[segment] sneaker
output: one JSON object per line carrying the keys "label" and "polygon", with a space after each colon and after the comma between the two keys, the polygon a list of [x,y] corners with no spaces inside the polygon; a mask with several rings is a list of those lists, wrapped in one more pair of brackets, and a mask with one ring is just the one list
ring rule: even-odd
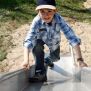
{"label": "sneaker", "polygon": [[54,63],[52,61],[48,60],[45,61],[46,65],[47,65],[52,68],[54,67]]}
{"label": "sneaker", "polygon": [[31,78],[29,78],[30,83],[31,82],[46,82],[47,80],[47,78],[46,73],[41,73],[43,74],[39,73],[36,73],[35,76],[34,76]]}

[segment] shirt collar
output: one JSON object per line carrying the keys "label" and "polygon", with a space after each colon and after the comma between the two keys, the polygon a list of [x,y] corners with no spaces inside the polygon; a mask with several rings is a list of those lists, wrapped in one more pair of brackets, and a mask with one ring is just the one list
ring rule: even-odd
{"label": "shirt collar", "polygon": [[55,13],[53,21],[56,23],[61,23],[61,19],[59,15],[57,14],[59,13]]}

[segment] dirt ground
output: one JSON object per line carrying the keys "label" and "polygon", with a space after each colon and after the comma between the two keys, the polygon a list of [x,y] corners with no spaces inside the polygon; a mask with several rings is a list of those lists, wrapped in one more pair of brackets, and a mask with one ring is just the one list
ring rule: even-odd
{"label": "dirt ground", "polygon": [[84,5],[86,8],[91,10],[91,0],[86,0],[86,2],[84,2]]}
{"label": "dirt ground", "polygon": [[[7,58],[3,61],[0,67],[0,72],[8,72],[13,71],[17,69],[20,69],[21,67],[21,65],[23,61],[23,41],[29,28],[29,24],[24,24],[26,25],[23,25],[19,28],[15,30],[15,32],[10,36],[12,36],[12,40],[14,47],[13,45],[13,49],[12,47],[8,52]],[[91,24],[87,23],[76,22],[75,20],[69,19],[66,18],[67,22],[69,22],[69,24],[73,29],[76,34],[76,35],[80,37],[82,42],[81,45],[82,54],[85,61],[88,65],[90,68],[91,66]],[[65,48],[67,52],[68,50],[68,43],[63,34],[62,35],[62,40],[60,48],[61,46],[61,52],[65,53]],[[88,2],[85,2],[84,4],[88,9],[87,4]],[[34,56],[30,55],[30,59],[33,59],[33,57]],[[45,48],[45,51],[48,51],[48,48]],[[91,5],[90,3],[90,7],[91,9]],[[89,1],[91,0],[86,0]]]}
{"label": "dirt ground", "polygon": [[[11,71],[18,69],[22,68],[21,67],[21,63],[23,62],[23,41],[29,28],[29,24],[24,24],[26,25],[23,25],[15,31],[12,35],[13,39],[12,37],[12,40],[14,47],[9,50],[8,53],[7,57],[2,63],[3,67],[2,65],[2,68],[0,68],[0,72],[4,72]],[[88,23],[75,22],[75,21],[70,19],[66,19],[69,24],[74,30],[74,31],[76,34],[76,35],[80,37],[82,42],[81,47],[83,57],[86,63],[90,66],[91,66],[91,37],[90,39],[91,35],[91,25]],[[62,33],[62,40],[60,48],[61,46],[61,52],[64,52],[65,54],[65,48],[67,52],[68,50],[68,43],[66,39]],[[49,48],[45,48],[45,51],[49,50],[47,49]],[[34,58],[32,57],[31,57],[32,59]],[[32,56],[31,54],[30,56]]]}

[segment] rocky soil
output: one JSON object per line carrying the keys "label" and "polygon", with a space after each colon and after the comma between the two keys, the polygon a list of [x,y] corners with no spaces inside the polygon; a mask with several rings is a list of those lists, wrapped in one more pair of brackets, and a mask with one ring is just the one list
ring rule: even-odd
{"label": "rocky soil", "polygon": [[[27,32],[29,28],[29,24],[24,24],[26,25],[23,25],[19,28],[16,30],[15,31],[12,35],[13,39],[12,37],[13,46],[14,44],[13,48],[11,48],[8,52],[7,58],[2,62],[2,66],[3,65],[0,69],[1,72],[13,71],[14,70],[19,69],[21,68],[21,64],[23,61],[23,43],[24,37],[25,37]],[[88,23],[75,22],[75,21],[70,19],[66,19],[69,24],[74,30],[74,31],[76,34],[77,35],[80,37],[82,42],[81,47],[83,57],[86,63],[90,66],[91,66],[91,37],[90,39],[91,35],[91,25]],[[61,46],[61,52],[65,53],[65,50],[68,51],[68,43],[63,34],[62,35],[62,40],[60,48]],[[30,60],[31,59],[33,59],[33,57],[31,57],[33,55],[30,55]],[[49,50],[47,49],[49,48],[45,48],[45,51]]]}
{"label": "rocky soil", "polygon": [[91,10],[91,0],[86,0],[88,1],[84,2],[84,6],[88,9]]}

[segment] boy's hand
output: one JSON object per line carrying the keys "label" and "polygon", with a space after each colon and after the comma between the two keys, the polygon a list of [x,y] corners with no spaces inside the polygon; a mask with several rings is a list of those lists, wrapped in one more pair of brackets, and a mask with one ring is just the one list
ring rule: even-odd
{"label": "boy's hand", "polygon": [[88,67],[88,65],[84,62],[83,58],[78,58],[77,60],[79,68],[80,67]]}
{"label": "boy's hand", "polygon": [[80,61],[78,62],[79,64],[78,63],[79,67],[88,67],[88,65],[83,61]]}
{"label": "boy's hand", "polygon": [[26,69],[25,70],[29,69],[30,65],[29,66],[29,62],[24,61],[22,64],[22,68]]}
{"label": "boy's hand", "polygon": [[30,67],[31,66],[35,63],[33,62],[35,61],[31,60],[30,63],[26,61],[25,60],[22,64],[22,68],[25,68],[23,69],[28,70]]}

